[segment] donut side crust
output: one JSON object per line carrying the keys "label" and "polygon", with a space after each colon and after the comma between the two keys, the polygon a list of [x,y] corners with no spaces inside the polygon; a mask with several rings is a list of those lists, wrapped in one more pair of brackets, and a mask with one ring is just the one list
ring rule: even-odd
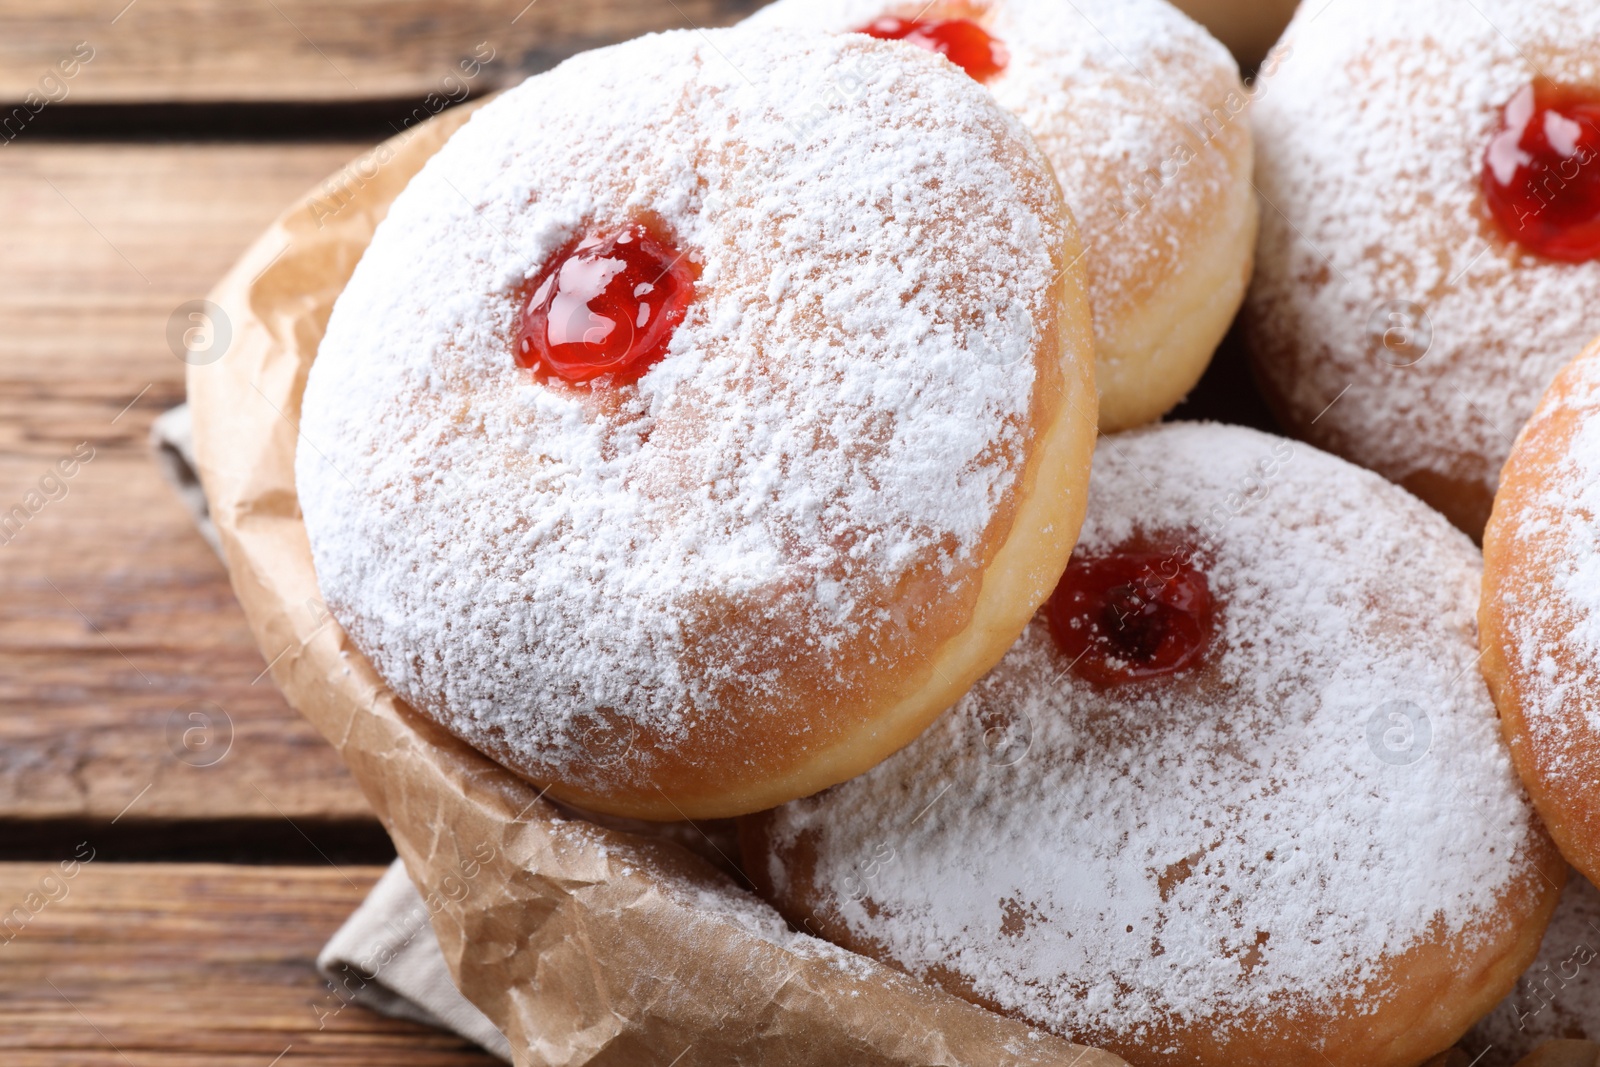
{"label": "donut side crust", "polygon": [[[1553,518],[1548,495],[1585,421],[1600,417],[1600,411],[1573,402],[1600,357],[1598,341],[1557,376],[1533,419],[1525,426],[1505,467],[1484,541],[1485,571],[1479,622],[1483,645],[1482,672],[1489,685],[1514,764],[1548,830],[1569,862],[1593,882],[1600,874],[1600,791],[1595,790],[1595,770],[1600,768],[1600,736],[1590,724],[1600,712],[1600,664],[1588,662],[1567,631],[1554,632],[1534,614],[1537,607],[1549,608],[1560,572],[1567,564],[1563,532]],[[1560,697],[1551,694],[1546,684],[1553,678],[1562,681]]]}

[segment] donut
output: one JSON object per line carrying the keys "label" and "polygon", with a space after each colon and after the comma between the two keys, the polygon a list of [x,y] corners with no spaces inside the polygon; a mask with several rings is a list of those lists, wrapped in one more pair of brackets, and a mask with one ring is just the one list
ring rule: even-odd
{"label": "donut", "polygon": [[1514,990],[1467,1034],[1459,1045],[1476,1067],[1512,1067],[1550,1042],[1589,1043],[1587,1065],[1594,1065],[1600,1037],[1600,890],[1581,875],[1568,880],[1535,961],[1517,981]]}
{"label": "donut", "polygon": [[1342,0],[1303,5],[1285,33],[1272,74],[1256,82],[1257,181],[1264,203],[1256,273],[1243,317],[1243,335],[1268,402],[1289,432],[1399,482],[1475,537],[1481,535],[1510,445],[1557,370],[1600,329],[1600,167],[1584,166],[1600,149],[1600,56],[1591,45],[1600,33],[1600,6],[1578,0]]}
{"label": "donut", "polygon": [[1060,586],[1001,663],[917,741],[864,776],[740,824],[746,870],[793,924],[990,1008],[1142,1065],[1412,1067],[1449,1046],[1501,998],[1535,955],[1566,869],[1539,827],[1495,728],[1494,707],[1475,666],[1479,553],[1447,520],[1380,478],[1310,447],[1239,427],[1177,422],[1101,439],[1081,540]]}
{"label": "donut", "polygon": [[1600,879],[1600,800],[1594,793],[1600,769],[1600,494],[1600,345],[1598,341],[1560,372],[1521,435],[1506,466],[1484,542],[1485,570],[1481,624],[1484,640],[1483,670],[1499,709],[1502,727],[1516,767],[1553,838],[1571,864],[1592,881]]}
{"label": "donut", "polygon": [[[306,384],[295,475],[322,596],[354,647],[409,706],[568,804],[603,814],[655,820],[721,818],[771,806],[861,772],[910,740],[1003,655],[1068,561],[1083,509],[1095,429],[1092,333],[1076,237],[1048,162],[1018,121],[942,58],[867,37],[737,30],[661,34],[578,56],[479,110],[398,197],[337,301]],[[846,74],[857,79],[853,96],[827,95]]]}
{"label": "donut", "polygon": [[1108,433],[1153,421],[1181,400],[1198,381],[1243,300],[1251,269],[1258,211],[1251,185],[1252,140],[1238,68],[1223,46],[1164,0],[912,0],[780,0],[756,12],[745,24],[769,27],[809,27],[890,35],[949,54],[988,86],[997,101],[1023,119],[1054,166],[1084,241],[1095,326],[1101,430]]}
{"label": "donut", "polygon": [[[1585,1040],[1556,1039],[1545,1043],[1518,1063],[1516,1067],[1600,1067],[1600,1045]],[[1476,1067],[1462,1060],[1459,1067]]]}

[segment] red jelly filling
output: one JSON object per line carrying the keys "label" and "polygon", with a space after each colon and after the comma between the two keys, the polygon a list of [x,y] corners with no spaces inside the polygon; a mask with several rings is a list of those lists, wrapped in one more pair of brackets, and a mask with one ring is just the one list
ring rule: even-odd
{"label": "red jelly filling", "polygon": [[581,235],[552,257],[529,286],[516,343],[515,360],[541,380],[559,379],[572,383],[585,383],[608,374],[617,384],[634,381],[661,360],[694,295],[693,267],[667,237],[649,225],[634,223],[618,229]]}
{"label": "red jelly filling", "polygon": [[856,31],[883,40],[902,40],[945,56],[979,82],[986,82],[1006,67],[1009,57],[1003,45],[974,21],[963,18],[928,20],[884,16]]}
{"label": "red jelly filling", "polygon": [[1600,256],[1600,92],[1540,80],[1520,90],[1504,108],[1500,127],[1485,151],[1482,184],[1489,211],[1506,235],[1532,251],[1557,260],[1580,262]]}
{"label": "red jelly filling", "polygon": [[1183,671],[1200,663],[1213,635],[1214,604],[1205,574],[1175,554],[1147,552],[1118,552],[1093,558],[1075,555],[1047,606],[1047,618],[1057,646],[1073,663],[1072,671],[1094,684],[1106,686]]}

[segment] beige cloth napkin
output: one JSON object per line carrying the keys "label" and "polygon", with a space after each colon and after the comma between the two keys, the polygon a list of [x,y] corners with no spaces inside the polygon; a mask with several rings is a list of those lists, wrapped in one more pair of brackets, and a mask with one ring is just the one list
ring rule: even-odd
{"label": "beige cloth napkin", "polygon": [[317,966],[340,1001],[349,1001],[393,1017],[408,1019],[457,1033],[509,1063],[513,1057],[509,1043],[492,1022],[458,992],[448,971],[424,903],[398,858],[354,913],[332,937],[317,958]]}
{"label": "beige cloth napkin", "polygon": [[[316,963],[335,999],[330,1004],[354,1003],[386,1015],[419,1022],[456,1033],[508,1063],[513,1059],[509,1043],[490,1020],[457,991],[422,900],[400,860],[396,860],[363,902],[320,952]],[[151,444],[161,470],[189,508],[203,537],[220,556],[220,543],[195,471],[189,410],[185,404],[165,413],[152,425]]]}
{"label": "beige cloth napkin", "polygon": [[189,408],[186,404],[169,410],[155,420],[150,433],[150,441],[158,466],[189,509],[202,536],[220,558],[222,553],[219,537],[210,517],[209,507],[199,480],[194,460],[192,426]]}

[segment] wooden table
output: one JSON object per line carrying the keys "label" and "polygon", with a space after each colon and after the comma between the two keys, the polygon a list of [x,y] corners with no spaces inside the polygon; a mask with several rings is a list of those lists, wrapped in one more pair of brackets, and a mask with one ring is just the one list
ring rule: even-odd
{"label": "wooden table", "polygon": [[[755,0],[227,0],[0,0],[0,99],[19,103],[0,110],[0,659],[0,1063],[13,1067],[173,1064],[471,1065],[495,1062],[456,1040],[350,1007],[330,1020],[315,1009],[327,996],[312,959],[394,853],[335,754],[274,690],[219,564],[152,463],[147,442],[152,419],[183,399],[183,370],[167,339],[174,309],[202,295],[285,204],[418,111],[514,83],[578,50],[650,30],[734,22]],[[86,842],[94,855],[58,902],[32,893]],[[2,924],[20,906],[27,921]]]}
{"label": "wooden table", "polygon": [[[328,995],[311,966],[315,953],[393,857],[388,841],[333,753],[274,690],[220,566],[151,461],[147,440],[153,418],[183,399],[183,369],[169,339],[180,307],[202,295],[280,208],[372,142],[462,96],[499,89],[582,49],[650,30],[731,23],[759,3],[746,0],[0,0],[0,101],[0,184],[0,668],[0,1061],[12,1067],[317,1064],[462,1065],[494,1062],[457,1040],[349,1007],[330,1020],[315,1009]],[[62,861],[92,854],[61,893],[40,889]],[[1217,397],[1249,396],[1221,379]]]}

